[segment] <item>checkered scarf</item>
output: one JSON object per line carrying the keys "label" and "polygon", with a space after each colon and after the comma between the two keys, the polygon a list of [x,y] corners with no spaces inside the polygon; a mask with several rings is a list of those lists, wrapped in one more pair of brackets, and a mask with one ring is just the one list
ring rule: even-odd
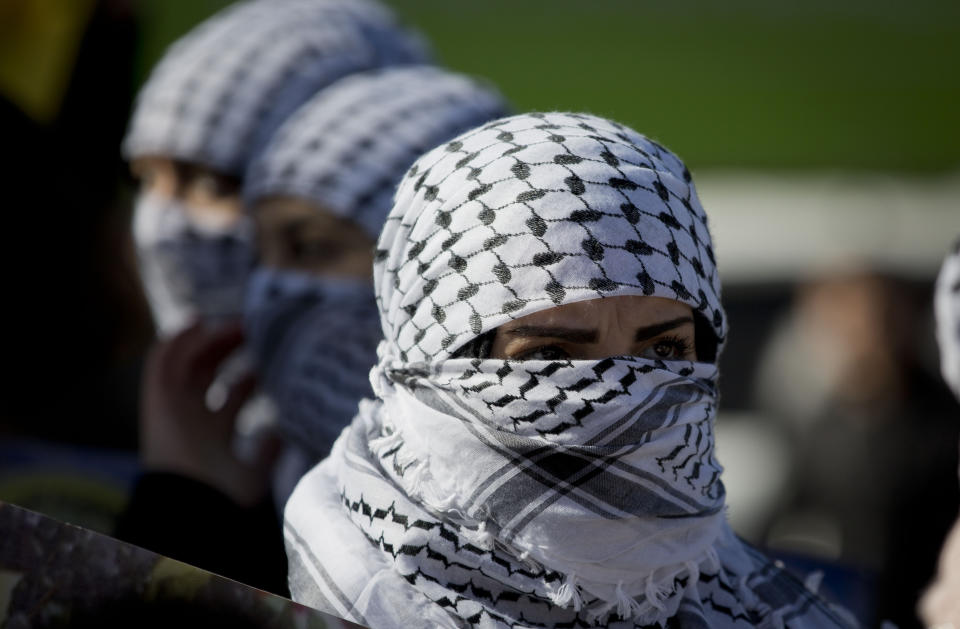
{"label": "checkered scarf", "polygon": [[429,66],[410,66],[375,70],[345,78],[318,94],[300,108],[276,133],[261,156],[252,163],[245,179],[244,195],[249,205],[269,196],[290,196],[308,200],[325,209],[356,222],[375,239],[379,236],[398,184],[413,161],[427,150],[473,127],[507,114],[507,107],[495,90],[466,76]]}
{"label": "checkered scarf", "polygon": [[937,334],[941,357],[941,368],[944,378],[956,396],[960,399],[960,240],[958,240],[949,256],[945,259],[936,283],[935,304],[935,311],[937,323]]}
{"label": "checkered scarf", "polygon": [[212,324],[235,319],[240,315],[247,279],[255,259],[255,236],[253,222],[247,216],[228,226],[205,225],[195,219],[182,202],[142,192],[136,201],[133,224],[133,234],[137,246],[138,262],[145,292],[160,335],[166,338],[181,330],[194,318],[199,317]]}
{"label": "checkered scarf", "polygon": [[426,62],[427,54],[419,37],[400,28],[389,11],[372,0],[254,0],[234,3],[173,44],[141,90],[123,147],[128,160],[145,155],[160,155],[203,165],[223,173],[241,175],[248,162],[289,114],[319,90],[348,74],[388,65]]}
{"label": "checkered scarf", "polygon": [[617,357],[600,360],[518,361],[457,357],[457,347],[513,318],[573,301],[623,295],[650,295],[680,300],[701,314],[721,342],[727,329],[706,219],[684,164],[666,149],[625,127],[593,116],[555,113],[521,115],[485,125],[425,154],[407,173],[378,245],[375,279],[384,337],[372,377],[378,400],[365,402],[329,457],[302,481],[286,507],[285,526],[293,597],[372,626],[610,627],[815,627],[848,626],[808,590],[735,538],[725,522],[721,468],[713,456],[717,369],[713,364]]}

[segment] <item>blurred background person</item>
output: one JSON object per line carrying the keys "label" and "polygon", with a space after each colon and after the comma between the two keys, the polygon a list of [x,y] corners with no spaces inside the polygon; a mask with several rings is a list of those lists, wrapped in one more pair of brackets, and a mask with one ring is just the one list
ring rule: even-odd
{"label": "blurred background person", "polygon": [[422,151],[447,141],[463,131],[506,114],[508,105],[492,87],[455,73],[429,66],[411,66],[376,70],[346,77],[318,94],[292,114],[250,166],[245,177],[243,195],[258,225],[261,260],[251,279],[244,323],[263,389],[277,405],[279,425],[288,441],[275,493],[281,507],[301,475],[328,453],[331,445],[356,412],[359,399],[372,396],[369,379],[381,333],[372,284],[373,248],[392,203],[393,193],[410,164]]}
{"label": "blurred background person", "polygon": [[828,276],[811,279],[798,287],[789,310],[775,327],[757,367],[756,406],[767,421],[779,424],[791,446],[789,476],[764,528],[764,544],[795,554],[818,557],[869,570],[876,578],[876,612],[880,618],[911,617],[917,596],[934,563],[943,536],[956,514],[957,436],[956,406],[937,377],[924,364],[929,326],[924,317],[926,292],[917,292],[904,280],[873,270],[838,270]]}
{"label": "blurred background person", "polygon": [[[198,26],[169,49],[140,92],[122,148],[140,185],[134,206],[133,229],[141,277],[160,337],[147,362],[141,406],[140,451],[144,469],[116,531],[121,539],[272,591],[285,591],[278,523],[267,495],[277,446],[269,437],[255,441],[244,455],[234,444],[234,429],[240,419],[256,424],[272,422],[270,405],[247,402],[255,388],[241,361],[233,358],[243,339],[239,323],[248,275],[256,258],[254,226],[242,207],[240,191],[245,167],[287,117],[313,94],[352,72],[426,59],[421,39],[400,27],[388,10],[374,2],[351,0],[253,0],[235,3]],[[260,540],[244,553],[235,552],[244,540]]]}

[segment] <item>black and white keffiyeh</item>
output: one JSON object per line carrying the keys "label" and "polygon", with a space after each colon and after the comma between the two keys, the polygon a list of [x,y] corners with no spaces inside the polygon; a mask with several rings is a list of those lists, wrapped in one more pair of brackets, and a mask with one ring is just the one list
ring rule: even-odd
{"label": "black and white keffiyeh", "polygon": [[[248,170],[244,183],[244,197],[255,212],[258,202],[269,197],[287,197],[310,201],[319,211],[330,211],[359,225],[375,240],[391,207],[392,193],[413,161],[425,151],[469,129],[502,116],[507,106],[495,90],[460,74],[429,66],[409,66],[376,70],[347,77],[314,96],[287,119]],[[355,414],[358,400],[371,396],[368,373],[376,359],[376,346],[382,334],[371,282],[320,276],[262,265],[251,276],[245,319],[248,339],[257,361],[262,385],[280,408],[280,423],[297,445],[316,455],[326,455],[336,437]]]}
{"label": "black and white keffiyeh", "polygon": [[596,360],[500,360],[458,356],[458,347],[516,317],[574,301],[625,295],[666,297],[692,306],[722,346],[727,328],[706,218],[683,162],[658,144],[617,123],[587,115],[552,113],[515,116],[487,124],[425,154],[407,173],[378,244],[374,276],[384,336],[371,377],[378,400],[365,402],[328,457],[300,482],[284,513],[293,598],[374,627],[853,627],[800,583],[734,537],[725,520],[721,467],[713,455],[717,373],[715,364],[619,357]]}
{"label": "black and white keffiyeh", "polygon": [[308,200],[320,207],[358,223],[375,239],[379,236],[398,184],[413,161],[428,150],[466,130],[508,114],[506,103],[494,89],[467,76],[430,66],[409,66],[379,69],[346,77],[314,97],[300,108],[276,133],[261,156],[252,163],[245,180],[244,194],[249,206],[269,196],[289,196]]}
{"label": "black and white keffiyeh", "polygon": [[348,74],[385,66],[427,62],[428,55],[421,37],[400,27],[391,12],[373,0],[246,0],[227,7],[176,42],[153,71],[137,99],[129,130],[124,142],[124,153],[128,159],[149,155],[157,155],[202,165],[223,173],[238,175],[287,116],[316,92]]}
{"label": "black and white keffiyeh", "polygon": [[937,325],[937,335],[941,358],[941,370],[945,380],[959,400],[960,398],[960,239],[958,239],[942,266],[936,284],[934,305]]}
{"label": "black and white keffiyeh", "polygon": [[226,225],[206,224],[197,220],[182,201],[149,193],[141,193],[136,200],[132,228],[137,250],[140,274],[159,334],[165,338],[181,330],[194,318],[201,318],[208,323],[216,324],[236,319],[240,314],[248,277],[255,260],[255,236],[253,222],[246,217]]}

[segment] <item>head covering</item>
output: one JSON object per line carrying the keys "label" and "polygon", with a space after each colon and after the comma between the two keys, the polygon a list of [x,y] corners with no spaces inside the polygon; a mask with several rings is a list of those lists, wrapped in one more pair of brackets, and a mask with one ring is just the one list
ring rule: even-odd
{"label": "head covering", "polygon": [[[412,162],[427,149],[505,113],[506,105],[496,91],[467,77],[434,67],[411,66],[376,70],[347,77],[313,97],[282,125],[261,155],[252,164],[245,179],[244,195],[252,209],[264,197],[283,196],[309,200],[320,210],[329,211],[360,224],[374,241],[381,231],[395,188]],[[262,266],[252,274],[246,308],[247,339],[256,357],[262,385],[281,409],[281,424],[298,444],[316,455],[325,455],[340,432],[355,414],[358,400],[371,395],[368,374],[376,359],[376,346],[381,334],[375,299],[370,282],[326,277]]]}
{"label": "head covering", "polygon": [[650,295],[679,300],[703,315],[718,340],[726,336],[726,323],[705,215],[683,162],[663,147],[624,126],[588,114],[525,114],[492,122],[431,151],[413,165],[401,185],[378,246],[374,273],[384,335],[371,376],[379,400],[366,402],[327,458],[300,483],[284,513],[291,591],[297,599],[372,626],[511,627],[643,626],[710,627],[828,627],[848,625],[799,583],[736,539],[725,522],[721,468],[712,454],[717,372],[715,364],[622,357],[593,360],[508,360],[455,357],[456,348],[516,317],[575,301],[625,295]]}
{"label": "head covering", "polygon": [[944,261],[936,283],[934,304],[937,326],[937,337],[940,350],[942,375],[956,396],[960,399],[960,239],[958,239],[951,252]]}
{"label": "head covering", "polygon": [[123,149],[128,159],[154,154],[199,164],[224,173],[238,175],[286,117],[313,94],[347,74],[388,65],[424,62],[428,57],[420,37],[399,27],[390,11],[372,0],[254,0],[239,2],[227,7],[175,43],[167,52],[139,94]]}
{"label": "head covering", "polygon": [[506,104],[493,88],[467,76],[428,66],[409,66],[375,70],[345,78],[304,105],[278,130],[261,157],[252,163],[245,181],[244,196],[249,206],[268,196],[289,196],[311,201],[319,207],[356,222],[375,240],[379,236],[398,184],[413,161],[427,150],[465,130],[507,114]]}

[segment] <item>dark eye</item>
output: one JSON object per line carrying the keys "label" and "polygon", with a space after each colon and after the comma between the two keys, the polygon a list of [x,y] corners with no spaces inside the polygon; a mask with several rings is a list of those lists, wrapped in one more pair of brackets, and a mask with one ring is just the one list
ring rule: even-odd
{"label": "dark eye", "polygon": [[518,355],[510,357],[516,360],[566,360],[570,358],[570,354],[560,347],[555,345],[545,345],[522,352]]}
{"label": "dark eye", "polygon": [[193,184],[195,188],[208,198],[216,199],[233,196],[237,193],[237,186],[230,178],[207,172],[202,172],[195,175],[193,179]]}
{"label": "dark eye", "polygon": [[647,358],[653,358],[663,360],[679,360],[685,358],[691,350],[690,345],[685,339],[678,337],[667,337],[658,339],[652,344],[640,355]]}
{"label": "dark eye", "polygon": [[303,262],[314,262],[333,263],[340,259],[344,254],[344,248],[337,243],[324,240],[294,240],[291,244],[291,253],[294,259]]}

